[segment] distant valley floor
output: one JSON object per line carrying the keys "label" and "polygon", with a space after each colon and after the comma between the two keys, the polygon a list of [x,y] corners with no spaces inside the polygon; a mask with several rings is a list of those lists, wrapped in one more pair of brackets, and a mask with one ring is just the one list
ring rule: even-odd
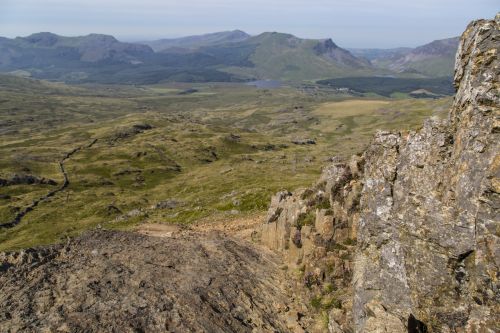
{"label": "distant valley floor", "polygon": [[0,229],[0,250],[9,250],[59,242],[98,226],[107,229],[129,230],[145,223],[161,223],[187,225],[200,220],[211,221],[239,218],[265,211],[272,193],[285,188],[291,190],[311,184],[317,177],[323,166],[335,156],[347,156],[363,150],[377,129],[409,130],[420,126],[422,119],[430,115],[443,116],[450,102],[449,98],[434,99],[390,98],[372,94],[362,96],[324,86],[312,85],[285,85],[272,89],[261,89],[241,84],[172,84],[141,86],[85,85],[75,86],[2,76],[0,98],[0,222],[10,221],[20,212],[65,183],[58,162],[73,152],[63,163],[69,184],[62,190],[40,202],[14,227]]}

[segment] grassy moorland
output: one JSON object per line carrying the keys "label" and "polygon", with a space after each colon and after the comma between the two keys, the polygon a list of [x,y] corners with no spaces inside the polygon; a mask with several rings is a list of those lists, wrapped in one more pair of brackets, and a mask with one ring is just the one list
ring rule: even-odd
{"label": "grassy moorland", "polygon": [[[265,210],[273,193],[284,188],[292,190],[312,183],[332,156],[339,155],[344,157],[360,152],[377,129],[398,129],[407,130],[419,127],[423,119],[433,114],[444,115],[451,98],[435,100],[419,99],[391,99],[371,94],[368,98],[337,94],[327,86],[307,90],[291,86],[268,90],[234,84],[176,84],[145,86],[70,86],[2,76],[0,80],[0,179],[10,179],[15,175],[27,175],[54,180],[59,185],[41,184],[19,184],[0,187],[0,223],[11,220],[19,210],[63,183],[59,163],[67,153],[79,148],[63,163],[70,182],[68,187],[41,203],[25,216],[16,227],[0,230],[0,251],[58,242],[93,227],[125,229],[147,222],[189,224],[201,219],[208,220],[253,213]],[[313,139],[317,144],[299,145],[291,141]]]}

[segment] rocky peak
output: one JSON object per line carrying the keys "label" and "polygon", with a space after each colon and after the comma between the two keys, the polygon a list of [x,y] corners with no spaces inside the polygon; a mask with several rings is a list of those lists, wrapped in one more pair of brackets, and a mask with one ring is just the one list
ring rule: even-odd
{"label": "rocky peak", "polygon": [[358,68],[367,67],[372,66],[366,59],[362,58],[357,58],[347,50],[340,47],[335,44],[332,39],[327,39],[318,42],[313,48],[316,55],[325,57],[328,60],[334,61],[336,63],[342,66]]}
{"label": "rocky peak", "polygon": [[318,54],[322,54],[328,51],[330,51],[338,48],[338,46],[334,43],[332,39],[328,39],[321,41],[316,45],[314,49]]}

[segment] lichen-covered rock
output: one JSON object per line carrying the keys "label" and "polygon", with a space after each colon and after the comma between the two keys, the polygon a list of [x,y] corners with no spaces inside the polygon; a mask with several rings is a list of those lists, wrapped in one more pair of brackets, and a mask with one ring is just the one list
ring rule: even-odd
{"label": "lichen-covered rock", "polygon": [[14,174],[10,179],[6,179],[0,178],[0,187],[16,185],[50,185],[54,186],[58,183],[54,180],[41,177],[34,176],[32,175]]}
{"label": "lichen-covered rock", "polygon": [[[457,93],[448,121],[427,120],[422,130],[404,135],[398,134],[380,133],[365,154],[364,186],[361,203],[354,284],[355,291],[353,314],[357,332],[371,332],[373,327],[390,322],[389,317],[398,319],[403,327],[409,328],[411,317],[432,332],[451,331],[498,331],[500,321],[498,271],[499,260],[498,233],[500,222],[498,212],[500,205],[498,189],[493,184],[498,183],[499,169],[499,147],[498,124],[500,99],[499,78],[499,17],[494,21],[477,21],[469,25],[462,38],[457,58],[455,81]],[[372,315],[381,309],[387,314]],[[400,332],[397,328],[385,331]],[[481,313],[489,315],[481,318]]]}
{"label": "lichen-covered rock", "polygon": [[[264,228],[273,229],[266,237],[266,242],[270,247],[283,252],[290,262],[300,265],[307,281],[307,290],[317,305],[319,297],[340,297],[342,308],[330,311],[329,332],[500,332],[500,244],[500,157],[499,153],[500,113],[500,14],[493,20],[482,20],[471,23],[463,34],[457,56],[455,82],[457,93],[448,120],[428,119],[420,131],[407,133],[379,132],[362,156],[353,157],[347,164],[337,162],[326,168],[315,187],[273,201],[268,222]],[[313,249],[296,251],[310,236],[315,240]],[[301,232],[304,221],[310,221],[309,214],[315,215],[310,233]],[[335,285],[335,291],[324,292],[328,284]],[[327,198],[330,207],[324,206]]]}

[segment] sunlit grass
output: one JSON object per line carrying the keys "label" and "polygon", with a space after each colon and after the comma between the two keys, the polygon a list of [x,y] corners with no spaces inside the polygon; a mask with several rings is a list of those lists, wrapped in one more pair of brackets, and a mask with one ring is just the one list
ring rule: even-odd
{"label": "sunlit grass", "polygon": [[[71,182],[69,187],[28,214],[18,226],[0,231],[0,251],[62,241],[95,226],[116,229],[129,229],[144,222],[189,224],[200,219],[216,219],[226,216],[249,214],[266,210],[271,195],[281,189],[293,190],[313,183],[332,155],[348,156],[359,152],[367,145],[376,129],[410,129],[420,126],[422,119],[433,114],[444,114],[450,99],[433,101],[429,100],[351,99],[325,91],[317,96],[311,96],[291,87],[273,90],[261,90],[241,85],[208,84],[196,86],[200,93],[180,96],[175,92],[188,88],[184,85],[159,85],[152,87],[71,87],[67,86],[21,87],[0,91],[0,118],[0,179],[16,173],[27,173],[62,181],[57,163],[65,153],[78,146],[87,146],[93,138],[99,141],[91,148],[84,148],[64,163]],[[13,216],[16,207],[20,208],[50,189],[40,185],[1,187],[0,193],[10,195],[11,199],[0,199],[0,217],[5,220]],[[127,130],[136,124],[149,124],[153,129],[117,139],[117,134]],[[157,202],[174,199],[179,204],[171,209],[153,209]],[[296,138],[314,138],[316,145],[299,146],[290,142]],[[142,210],[140,214],[127,218],[119,218],[137,209]]]}

